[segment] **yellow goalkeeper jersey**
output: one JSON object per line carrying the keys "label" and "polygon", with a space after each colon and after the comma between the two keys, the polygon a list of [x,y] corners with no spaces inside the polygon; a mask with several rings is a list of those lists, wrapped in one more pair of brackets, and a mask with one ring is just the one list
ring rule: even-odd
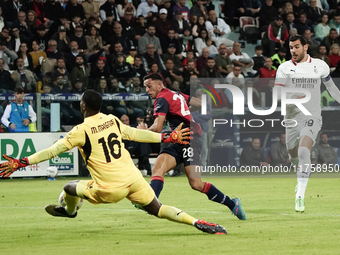
{"label": "yellow goalkeeper jersey", "polygon": [[129,153],[125,148],[122,140],[125,135],[126,126],[122,124],[118,118],[112,115],[107,115],[100,113],[93,116],[85,118],[83,123],[75,127],[65,136],[64,141],[65,145],[70,149],[76,146],[78,147],[90,172],[93,179],[99,184],[102,182],[107,183],[123,180],[138,171],[133,162]]}
{"label": "yellow goalkeeper jersey", "polygon": [[134,164],[129,153],[125,148],[122,139],[133,140],[141,142],[149,142],[158,143],[162,140],[160,134],[153,132],[132,128],[123,124],[116,116],[99,113],[98,114],[85,118],[83,123],[78,125],[68,132],[67,135],[49,148],[36,153],[29,157],[30,164],[35,164],[54,157],[59,154],[77,146],[79,149],[94,181],[100,185],[109,183],[118,182],[125,183],[133,181],[137,178],[136,174],[140,175],[139,171]]}

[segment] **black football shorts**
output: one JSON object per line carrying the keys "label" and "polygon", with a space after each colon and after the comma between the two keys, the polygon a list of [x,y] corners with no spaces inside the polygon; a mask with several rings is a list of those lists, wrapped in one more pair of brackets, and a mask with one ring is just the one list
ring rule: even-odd
{"label": "black football shorts", "polygon": [[160,154],[165,153],[170,155],[174,157],[176,160],[177,165],[178,165],[183,162],[185,167],[189,165],[201,165],[201,161],[200,158],[201,154],[202,142],[201,136],[197,135],[199,134],[194,134],[192,139],[188,145],[176,144],[171,143],[168,146],[161,150]]}

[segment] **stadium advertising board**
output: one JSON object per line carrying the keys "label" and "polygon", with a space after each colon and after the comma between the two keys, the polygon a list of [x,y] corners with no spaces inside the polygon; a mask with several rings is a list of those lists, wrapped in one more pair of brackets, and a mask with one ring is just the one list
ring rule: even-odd
{"label": "stadium advertising board", "polygon": [[[137,101],[149,100],[149,95],[146,93],[112,93],[114,94],[108,93],[104,93],[100,95],[102,95],[103,101],[120,101],[122,100]],[[80,101],[81,97],[81,93],[41,93],[41,100],[44,101],[46,100],[55,102],[64,101],[72,102],[75,101]],[[15,100],[15,96],[12,94],[0,94],[0,101],[4,101],[6,100],[11,101]],[[32,93],[28,93],[24,95],[24,100],[28,101],[32,101],[35,100],[36,95]]]}
{"label": "stadium advertising board", "polygon": [[[1,155],[6,154],[15,158],[20,158],[29,156],[38,151],[45,149],[67,134],[64,132],[59,132],[57,133],[0,133],[0,149]],[[78,148],[74,148],[71,150],[61,154],[54,158],[35,165],[31,165],[20,169],[11,175],[13,177],[23,177],[46,176],[46,171],[49,166],[54,166],[58,168],[58,175],[78,175],[79,171],[78,160]],[[1,163],[5,162],[4,158],[1,157]]]}
{"label": "stadium advertising board", "polygon": [[[60,2],[63,6],[65,3],[65,6],[68,2],[68,0],[57,0],[57,2]],[[101,4],[105,3],[105,0],[94,0],[94,2],[99,2]],[[78,0],[79,3],[85,2],[87,0]]]}

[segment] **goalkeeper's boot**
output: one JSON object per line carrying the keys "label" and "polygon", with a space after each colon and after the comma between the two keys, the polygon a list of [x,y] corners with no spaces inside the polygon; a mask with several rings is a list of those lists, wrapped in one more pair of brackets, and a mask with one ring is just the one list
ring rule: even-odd
{"label": "goalkeeper's boot", "polygon": [[295,211],[297,212],[301,212],[302,214],[305,210],[305,205],[304,198],[303,200],[300,196],[299,198],[296,198],[295,201]]}
{"label": "goalkeeper's boot", "polygon": [[46,205],[45,208],[46,212],[53,216],[58,217],[62,217],[75,218],[77,215],[77,211],[76,213],[72,215],[68,214],[65,208],[66,207],[55,205]]}
{"label": "goalkeeper's boot", "polygon": [[246,216],[244,210],[243,211],[241,201],[238,197],[234,197],[236,198],[230,199],[235,202],[235,207],[233,208],[232,213],[233,214],[239,218],[241,220],[246,220]]}
{"label": "goalkeeper's boot", "polygon": [[197,220],[194,224],[195,227],[203,232],[205,232],[211,234],[218,234],[223,235],[227,234],[227,232],[224,227],[221,226],[217,224],[211,223],[201,220]]}

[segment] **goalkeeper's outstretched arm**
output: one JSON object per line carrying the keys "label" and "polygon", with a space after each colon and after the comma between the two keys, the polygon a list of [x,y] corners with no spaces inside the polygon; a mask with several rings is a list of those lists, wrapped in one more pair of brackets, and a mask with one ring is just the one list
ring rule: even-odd
{"label": "goalkeeper's outstretched arm", "polygon": [[191,139],[190,135],[191,133],[189,128],[182,129],[183,123],[182,123],[173,131],[171,131],[163,133],[158,133],[147,130],[140,129],[129,127],[131,126],[123,125],[122,134],[122,138],[124,139],[131,140],[139,142],[154,143],[175,143],[186,144],[190,143],[187,140]]}
{"label": "goalkeeper's outstretched arm", "polygon": [[57,156],[62,153],[67,151],[71,149],[66,147],[64,140],[65,138],[59,140],[58,141],[48,148],[35,153],[28,157],[28,160],[29,164],[35,164],[48,160]]}
{"label": "goalkeeper's outstretched arm", "polygon": [[21,168],[25,167],[29,165],[36,164],[45,161],[54,157],[64,152],[69,150],[71,148],[67,148],[66,144],[65,143],[63,139],[58,141],[50,147],[48,148],[35,153],[32,155],[26,158],[16,159],[11,157],[4,154],[3,157],[8,161],[3,163],[0,166],[0,178],[3,177],[9,177],[12,173]]}

